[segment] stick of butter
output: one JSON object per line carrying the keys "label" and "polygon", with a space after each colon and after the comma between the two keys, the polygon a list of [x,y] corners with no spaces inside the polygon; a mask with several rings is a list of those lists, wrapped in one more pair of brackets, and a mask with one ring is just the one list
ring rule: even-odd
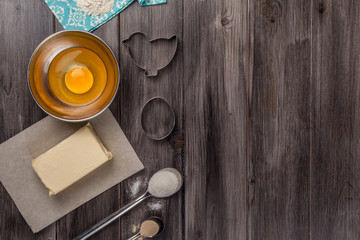
{"label": "stick of butter", "polygon": [[89,122],[86,125],[67,138],[32,161],[32,166],[35,171],[49,192],[49,196],[55,195],[65,189],[91,172],[109,160],[113,157],[112,153],[107,150],[95,133]]}

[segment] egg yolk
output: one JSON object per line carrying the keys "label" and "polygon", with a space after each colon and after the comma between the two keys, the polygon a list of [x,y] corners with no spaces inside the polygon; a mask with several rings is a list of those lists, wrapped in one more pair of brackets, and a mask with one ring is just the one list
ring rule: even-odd
{"label": "egg yolk", "polygon": [[77,94],[81,94],[85,93],[90,90],[93,84],[93,76],[90,70],[84,67],[77,66],[69,70],[65,75],[65,84],[68,89],[72,92]]}

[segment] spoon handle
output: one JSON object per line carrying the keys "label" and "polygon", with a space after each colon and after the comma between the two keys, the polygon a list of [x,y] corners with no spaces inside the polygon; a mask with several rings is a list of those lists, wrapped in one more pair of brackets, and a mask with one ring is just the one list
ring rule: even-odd
{"label": "spoon handle", "polygon": [[92,227],[85,231],[85,232],[74,238],[74,240],[83,240],[87,239],[94,234],[102,229],[133,208],[138,204],[144,200],[151,196],[151,194],[147,192],[146,192],[138,198],[131,202],[127,204],[101,221],[96,224]]}
{"label": "spoon handle", "polygon": [[140,232],[130,238],[127,240],[135,240],[141,236]]}

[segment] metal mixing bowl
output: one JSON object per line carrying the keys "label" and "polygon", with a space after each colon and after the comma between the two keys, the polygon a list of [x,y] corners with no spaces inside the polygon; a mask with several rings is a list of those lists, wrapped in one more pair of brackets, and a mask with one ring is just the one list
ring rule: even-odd
{"label": "metal mixing bowl", "polygon": [[[112,102],[118,90],[120,79],[120,73],[117,60],[114,54],[108,45],[98,37],[90,33],[78,30],[73,30],[69,31],[65,30],[56,33],[43,40],[35,50],[30,60],[28,67],[28,82],[30,91],[34,99],[41,109],[55,118],[70,122],[76,122],[85,121],[95,117],[102,113]],[[48,79],[48,73],[49,67],[52,61],[60,52],[73,47],[78,47],[85,48],[92,51],[100,57],[106,67],[107,75],[107,80],[105,88],[101,95],[94,101],[90,103],[82,105],[71,105],[63,102],[56,97],[49,88]]]}

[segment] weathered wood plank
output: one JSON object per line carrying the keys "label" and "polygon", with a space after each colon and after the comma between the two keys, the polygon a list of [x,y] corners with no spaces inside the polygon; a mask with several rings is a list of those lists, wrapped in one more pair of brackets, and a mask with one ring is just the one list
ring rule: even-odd
{"label": "weathered wood plank", "polygon": [[[120,124],[126,135],[145,166],[145,170],[122,183],[122,206],[146,190],[146,184],[152,174],[163,167],[175,167],[182,172],[183,128],[183,70],[182,45],[182,1],[168,1],[166,4],[148,7],[142,7],[136,2],[120,13],[120,40],[128,38],[130,34],[136,31],[142,31],[151,39],[161,37],[166,37],[176,34],[179,40],[179,47],[174,59],[167,67],[159,72],[157,77],[151,78],[144,76],[144,72],[137,67],[126,54],[125,46],[120,43],[120,68],[122,79],[119,93],[121,106]],[[137,231],[142,220],[153,215],[162,217],[166,225],[165,233],[158,239],[182,239],[182,192],[165,200],[149,199],[121,219],[121,225],[122,239],[126,239]],[[143,132],[140,123],[141,110],[146,101],[154,96],[161,96],[168,100],[176,113],[176,125],[174,133],[166,139],[161,141],[150,140]],[[157,49],[152,52],[153,56],[164,53],[165,49]],[[135,189],[136,184],[140,184],[139,189]],[[145,55],[142,57],[151,57]]]}
{"label": "weathered wood plank", "polygon": [[[119,195],[119,186],[115,186],[107,191],[81,206],[57,222],[57,239],[71,239],[89,228],[119,208],[120,204]],[[119,17],[117,16],[101,27],[93,32],[96,35],[103,39],[111,48],[118,60],[119,52],[119,39],[118,35],[119,21]],[[111,239],[120,239],[120,230],[119,221],[116,221],[100,232],[93,236],[94,239],[102,239],[106,240]],[[119,96],[116,97],[110,107],[110,108],[116,118],[119,120],[119,111],[120,107],[119,102]],[[61,25],[56,21],[56,30],[58,31],[62,30]]]}
{"label": "weathered wood plank", "polygon": [[[165,200],[149,200],[116,222],[99,233],[94,239],[126,239],[138,230],[140,221],[152,215],[163,216],[167,229],[161,239],[359,239],[360,205],[358,164],[360,127],[359,123],[359,62],[360,48],[356,45],[360,37],[360,3],[350,0],[345,3],[327,0],[297,1],[273,0],[251,1],[242,0],[208,1],[169,1],[164,6],[140,7],[136,2],[117,17],[94,32],[109,44],[119,59],[121,75],[121,84],[118,96],[110,107],[145,166],[145,170],[126,181],[90,201],[38,234],[32,233],[4,188],[0,185],[0,239],[70,239],[145,191],[148,179],[158,169],[171,166],[183,171],[185,178],[185,187],[178,195]],[[0,13],[6,21],[0,21],[0,45],[4,47],[0,55],[0,142],[4,141],[45,116],[32,99],[27,87],[26,78],[27,63],[36,45],[51,33],[62,29],[57,22],[53,30],[53,18],[43,1],[1,0]],[[172,63],[155,78],[149,78],[132,63],[120,41],[138,30],[145,32],[149,38],[164,37],[176,34],[180,40],[178,51]],[[141,108],[148,99],[158,95],[166,98],[175,110],[177,121],[175,132],[166,140],[156,142],[145,136],[140,125]]]}
{"label": "weathered wood plank", "polygon": [[312,87],[311,91],[312,101],[312,148],[311,171],[311,239],[344,239],[351,240],[360,239],[360,177],[359,173],[360,163],[359,141],[360,131],[359,121],[360,113],[359,109],[360,99],[360,74],[359,63],[360,49],[359,45],[360,33],[360,1],[318,1],[314,0],[312,12],[313,19],[312,24]]}
{"label": "weathered wood plank", "polygon": [[[2,49],[0,53],[0,142],[3,142],[36,122],[46,116],[33,100],[27,86],[27,65],[33,51],[42,40],[53,32],[53,25],[51,12],[47,8],[46,4],[42,1],[34,0],[20,1],[22,0],[0,0],[0,15],[2,19],[0,22],[0,45]],[[55,239],[55,227],[53,224],[38,234],[33,234],[3,186],[0,183],[0,239]]]}
{"label": "weathered wood plank", "polygon": [[310,60],[311,54],[310,9],[311,3],[307,1],[296,1],[267,0],[263,1],[251,1],[253,52],[253,67],[249,93],[249,147],[248,151],[249,161],[249,239],[309,239],[309,192],[310,130],[310,73],[311,69]]}
{"label": "weathered wood plank", "polygon": [[243,0],[209,1],[200,1],[184,0],[184,80],[185,132],[186,140],[184,165],[186,178],[185,199],[185,239],[246,239],[246,175],[247,171],[246,158],[246,128],[247,108],[246,87],[249,75],[249,54],[248,50],[249,42],[248,1]]}

